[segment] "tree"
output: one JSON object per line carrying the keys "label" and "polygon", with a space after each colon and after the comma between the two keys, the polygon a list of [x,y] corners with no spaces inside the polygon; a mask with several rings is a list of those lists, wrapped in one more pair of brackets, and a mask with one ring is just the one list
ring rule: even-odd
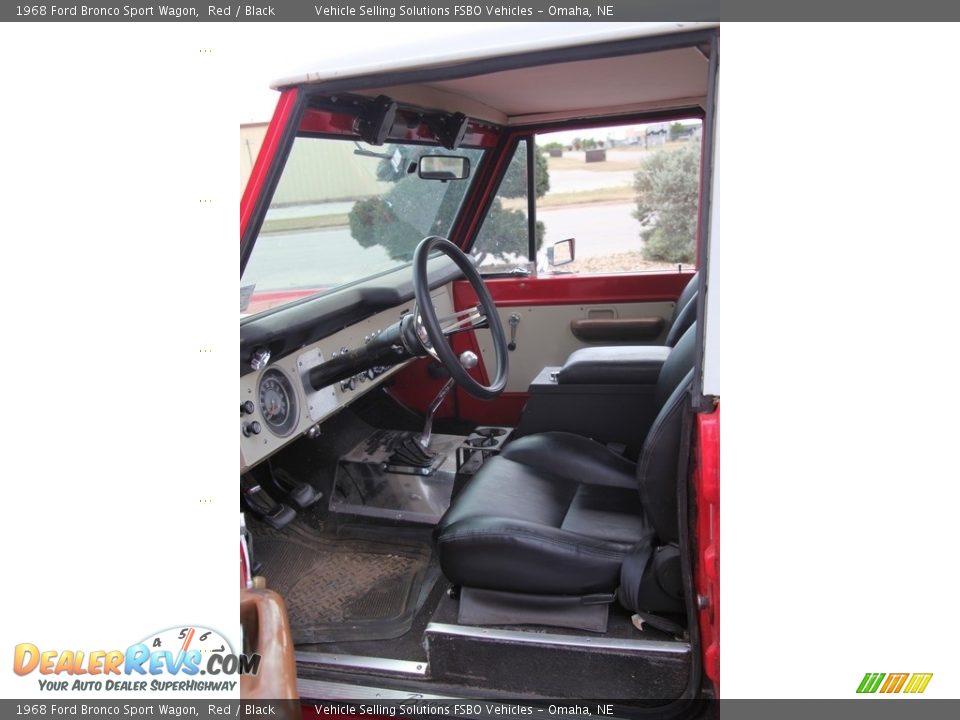
{"label": "tree", "polygon": [[669,137],[670,141],[676,141],[680,137],[686,133],[686,128],[681,122],[675,122],[670,125],[669,132]]}
{"label": "tree", "polygon": [[680,149],[674,150],[661,150],[650,157],[635,175],[634,187],[637,192],[637,208],[633,214],[641,223],[640,235],[645,240],[643,255],[645,259],[675,263],[690,263],[694,262],[699,182],[699,145],[691,143]]}
{"label": "tree", "polygon": [[[525,145],[520,145],[515,153],[501,183],[498,193],[499,197],[506,198],[525,197],[527,193],[527,178]],[[534,176],[536,197],[543,197],[550,189],[548,162],[544,147],[536,146],[534,154],[535,163]]]}
{"label": "tree", "polygon": [[438,186],[439,181],[422,180],[414,173],[420,155],[432,152],[432,148],[424,147],[398,146],[399,158],[391,157],[380,160],[376,170],[377,180],[395,183],[386,193],[356,201],[349,212],[349,224],[353,238],[363,247],[383,246],[392,259],[403,262],[410,261],[419,242],[429,235],[447,234],[467,187],[466,182],[450,181]]}
{"label": "tree", "polygon": [[[525,145],[519,145],[502,180],[496,197],[492,203],[475,242],[473,253],[479,264],[491,257],[508,262],[512,257],[526,258],[528,254],[528,216],[524,209],[505,209],[501,201],[505,198],[526,198],[528,185]],[[534,154],[534,185],[536,198],[542,197],[549,191],[550,185],[548,163],[544,148],[535,145]],[[538,252],[542,245],[545,233],[544,223],[537,221],[535,235],[535,247]]]}

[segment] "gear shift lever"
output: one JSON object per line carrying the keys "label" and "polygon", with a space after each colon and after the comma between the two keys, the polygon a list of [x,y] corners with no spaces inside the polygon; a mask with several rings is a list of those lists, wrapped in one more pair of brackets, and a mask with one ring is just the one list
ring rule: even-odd
{"label": "gear shift lever", "polygon": [[[455,380],[451,377],[444,385],[438,394],[428,407],[424,428],[419,440],[419,444],[425,449],[429,447],[432,436],[432,425],[434,414],[442,403],[454,385]],[[463,352],[459,357],[459,362],[464,368],[468,370],[477,366],[478,362],[478,358],[476,354],[469,350]]]}

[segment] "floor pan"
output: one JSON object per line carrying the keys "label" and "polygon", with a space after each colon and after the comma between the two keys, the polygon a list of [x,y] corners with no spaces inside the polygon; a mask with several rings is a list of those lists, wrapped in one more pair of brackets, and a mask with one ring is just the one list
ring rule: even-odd
{"label": "floor pan", "polygon": [[334,642],[345,640],[384,640],[398,637],[410,630],[425,581],[431,555],[430,545],[409,540],[360,538],[331,536],[296,523],[280,532],[264,529],[257,532],[255,549],[270,587],[282,595],[286,602],[295,644]]}

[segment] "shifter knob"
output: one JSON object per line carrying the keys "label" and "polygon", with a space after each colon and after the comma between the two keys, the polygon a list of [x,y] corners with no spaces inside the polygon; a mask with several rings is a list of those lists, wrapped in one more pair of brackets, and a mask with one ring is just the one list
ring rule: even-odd
{"label": "shifter knob", "polygon": [[467,350],[462,353],[459,357],[460,364],[466,369],[471,369],[477,366],[478,362],[478,357],[474,352]]}

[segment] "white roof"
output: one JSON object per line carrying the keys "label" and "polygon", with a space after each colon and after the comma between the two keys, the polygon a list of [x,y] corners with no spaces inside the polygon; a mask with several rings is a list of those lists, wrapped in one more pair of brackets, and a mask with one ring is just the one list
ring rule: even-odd
{"label": "white roof", "polygon": [[[622,108],[625,112],[701,103],[706,91],[706,59],[694,48],[655,52],[645,56],[555,64],[411,86],[394,86],[363,90],[362,94],[383,94],[408,103],[466,113],[472,117],[505,124],[605,112]],[[540,23],[518,24],[489,31],[418,42],[408,49],[366,50],[353,56],[340,57],[333,66],[305,70],[274,82],[273,88],[394,72],[451,66],[490,58],[556,48],[571,47],[715,27],[718,23],[674,23]]]}

